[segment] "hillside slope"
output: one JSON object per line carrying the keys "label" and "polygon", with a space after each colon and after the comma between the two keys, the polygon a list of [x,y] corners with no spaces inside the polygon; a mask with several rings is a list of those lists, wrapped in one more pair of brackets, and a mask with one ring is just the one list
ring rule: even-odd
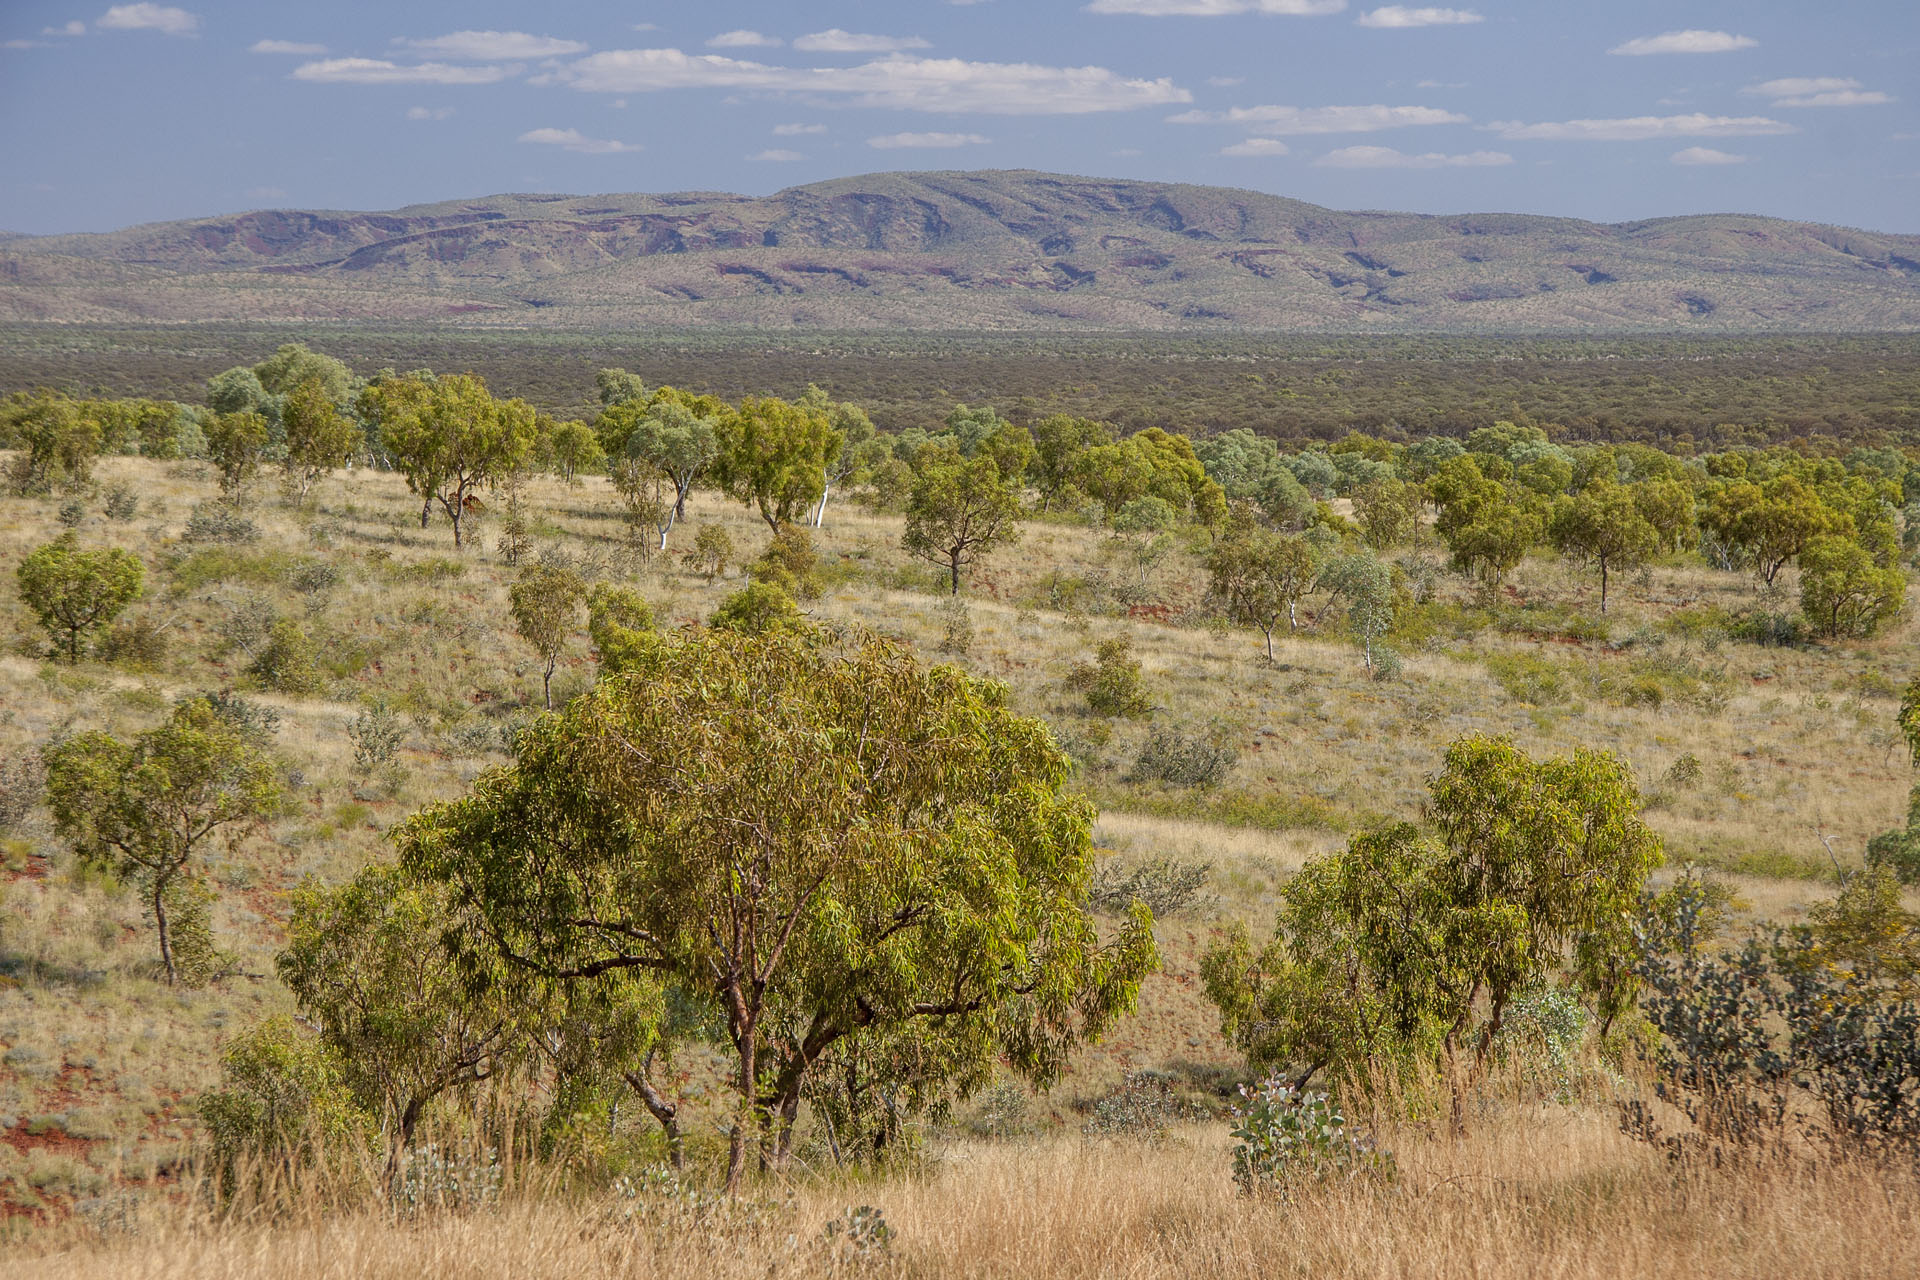
{"label": "hillside slope", "polygon": [[1738,215],[1691,216],[1612,225],[1514,214],[1423,215],[1340,211],[1243,190],[1016,172],[881,174],[822,182],[757,199],[721,193],[586,196],[505,195],[376,213],[277,210],[143,226],[109,234],[0,238],[0,321],[406,320],[580,328],[751,326],[835,329],[1202,329],[1804,332],[1920,329],[1920,238]]}

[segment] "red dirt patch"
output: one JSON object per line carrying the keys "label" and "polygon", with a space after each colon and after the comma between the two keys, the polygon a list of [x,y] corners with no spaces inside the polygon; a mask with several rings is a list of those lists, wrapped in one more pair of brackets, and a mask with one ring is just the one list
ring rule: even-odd
{"label": "red dirt patch", "polygon": [[10,1129],[0,1129],[0,1141],[24,1155],[34,1151],[50,1151],[71,1156],[75,1159],[85,1161],[92,1145],[89,1140],[76,1137],[54,1127],[38,1134],[29,1133],[27,1122],[23,1122]]}

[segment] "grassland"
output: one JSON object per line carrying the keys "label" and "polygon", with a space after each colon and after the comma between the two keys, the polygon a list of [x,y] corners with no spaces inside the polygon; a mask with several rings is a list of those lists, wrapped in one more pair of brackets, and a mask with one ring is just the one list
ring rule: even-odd
{"label": "grassland", "polygon": [[[829,1267],[820,1229],[850,1204],[878,1204],[900,1234],[888,1264],[908,1274],[1033,1275],[1911,1275],[1920,1192],[1909,1172],[1745,1170],[1683,1180],[1615,1133],[1607,1098],[1630,1082],[1597,1076],[1570,1106],[1501,1094],[1465,1144],[1413,1125],[1386,1135],[1406,1174],[1388,1197],[1346,1188],[1288,1207],[1247,1205],[1232,1197],[1218,1123],[1182,1127],[1157,1147],[1082,1137],[1084,1111],[1130,1068],[1165,1071],[1194,1103],[1218,1113],[1239,1068],[1198,988],[1198,955],[1226,921],[1266,922],[1285,874],[1375,817],[1413,817],[1444,745],[1465,732],[1507,733],[1535,754],[1605,746],[1633,765],[1673,864],[1693,860],[1729,877],[1744,915],[1791,921],[1903,811],[1911,775],[1893,726],[1896,690],[1919,670],[1910,621],[1866,644],[1766,649],[1729,640],[1711,621],[1758,598],[1753,582],[1676,561],[1626,583],[1601,621],[1590,577],[1550,557],[1529,560],[1494,601],[1441,574],[1433,602],[1402,622],[1403,677],[1375,683],[1332,621],[1283,640],[1270,666],[1255,635],[1222,627],[1205,605],[1197,545],[1179,548],[1152,572],[1143,595],[1114,589],[1139,577],[1098,529],[1034,521],[1019,548],[991,559],[962,598],[973,637],[958,654],[938,573],[899,550],[900,518],[837,504],[817,538],[830,587],[810,608],[818,619],[903,635],[929,655],[1007,683],[1017,708],[1051,722],[1102,808],[1096,839],[1121,863],[1163,855],[1212,864],[1203,900],[1158,924],[1165,964],[1116,1036],[1082,1054],[1059,1089],[1025,1102],[1017,1135],[996,1137],[975,1109],[925,1133],[924,1160],[872,1182],[806,1174],[749,1222],[713,1221],[666,1235],[608,1227],[604,1204],[581,1191],[513,1181],[499,1213],[404,1224],[368,1210],[213,1229],[178,1190],[192,1177],[193,1097],[214,1082],[224,1038],[291,1003],[272,973],[290,890],[309,877],[334,883],[385,852],[383,829],[504,760],[503,731],[539,703],[539,669],[507,618],[505,566],[488,531],[461,555],[393,475],[362,470],[328,481],[305,511],[263,494],[248,512],[261,537],[233,546],[182,541],[189,514],[217,491],[205,464],[106,458],[97,480],[131,487],[141,508],[123,523],[85,502],[80,538],[134,549],[149,568],[148,598],[134,608],[168,637],[156,663],[56,665],[11,588],[13,566],[59,530],[59,500],[0,497],[0,757],[80,728],[142,729],[185,692],[235,686],[282,716],[275,740],[291,798],[265,832],[214,855],[216,941],[234,956],[228,977],[197,991],[159,982],[151,932],[127,889],[71,860],[38,809],[0,848],[0,1195],[11,1275],[813,1274]],[[735,586],[630,556],[604,478],[534,482],[540,553],[638,584],[668,626],[699,621]],[[1150,722],[1097,721],[1062,683],[1069,667],[1111,635],[1130,638],[1157,708]],[[327,687],[307,700],[251,689],[245,668],[264,613],[294,616],[319,640]],[[1230,746],[1236,761],[1221,787],[1202,793],[1131,778],[1141,741],[1159,723]],[[400,772],[369,779],[352,769],[349,721],[377,697],[407,717]],[[750,556],[765,530],[747,510],[702,493],[675,544],[716,523]],[[556,677],[555,697],[586,687],[595,669],[582,633]]]}

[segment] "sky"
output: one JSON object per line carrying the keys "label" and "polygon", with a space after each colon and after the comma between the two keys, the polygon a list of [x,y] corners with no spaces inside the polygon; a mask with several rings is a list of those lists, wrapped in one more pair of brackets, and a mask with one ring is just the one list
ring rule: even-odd
{"label": "sky", "polygon": [[1455,0],[1462,8],[1298,0],[707,0],[703,3],[213,2],[115,4],[0,0],[0,230],[31,233],[87,231],[260,208],[379,209],[505,192],[729,191],[757,195],[828,178],[895,170],[1015,168],[1244,187],[1344,209],[1541,213],[1612,222],[1703,212],[1745,212],[1920,234],[1920,4],[1913,0],[1612,0],[1602,3]]}

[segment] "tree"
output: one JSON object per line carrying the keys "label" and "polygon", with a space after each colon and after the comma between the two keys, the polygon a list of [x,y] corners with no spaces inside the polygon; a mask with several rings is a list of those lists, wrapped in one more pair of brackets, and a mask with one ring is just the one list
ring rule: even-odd
{"label": "tree", "polygon": [[568,420],[554,426],[548,437],[554,465],[565,483],[577,486],[579,473],[599,464],[604,456],[595,434],[586,423],[576,420]]}
{"label": "tree", "polygon": [[814,528],[822,527],[826,508],[834,488],[878,460],[871,446],[877,431],[866,411],[858,405],[831,401],[825,392],[817,386],[810,385],[799,401],[800,406],[826,413],[833,429],[842,439],[826,459],[822,492],[815,507],[811,523]]}
{"label": "tree", "polygon": [[1157,963],[1148,912],[1138,906],[1115,937],[1103,943],[1085,906],[1092,867],[1091,806],[1067,792],[1070,765],[1041,724],[1011,714],[999,689],[949,667],[923,668],[903,646],[875,638],[837,649],[817,635],[748,637],[710,631],[666,636],[639,668],[609,679],[521,735],[514,765],[489,775],[470,796],[422,812],[399,835],[404,866],[448,885],[455,910],[472,910],[483,944],[506,961],[563,982],[639,970],[695,993],[719,1010],[735,1061],[727,1188],[739,1189],[756,1130],[772,1165],[784,1164],[809,1073],[834,1046],[925,1024],[973,1063],[1001,1059],[1036,1082],[1054,1079],[1073,1044],[1099,1035],[1133,1004],[1141,978]]}
{"label": "tree", "polygon": [[1177,521],[1175,509],[1162,499],[1150,495],[1132,501],[1115,514],[1111,526],[1115,538],[1124,544],[1141,572],[1141,587],[1145,587],[1153,567],[1171,550],[1173,543],[1171,532]]}
{"label": "tree", "polygon": [[1750,555],[1762,580],[1771,587],[1781,569],[1795,558],[1815,537],[1848,533],[1851,521],[1826,506],[1814,490],[1790,473],[1760,483],[1736,481],[1723,484],[1710,493],[1699,522],[1725,543]]}
{"label": "tree", "polygon": [[11,478],[16,490],[23,494],[46,493],[56,486],[73,489],[90,483],[93,463],[102,449],[103,437],[101,422],[85,405],[57,392],[40,391],[22,403],[10,406],[12,433],[24,450],[14,464]]}
{"label": "tree", "polygon": [[962,570],[995,550],[1016,544],[1021,535],[1019,496],[1003,483],[997,464],[987,456],[964,461],[948,453],[925,464],[909,500],[902,546],[912,555],[947,567],[950,577],[950,594],[958,596]]}
{"label": "tree", "polygon": [[778,633],[802,633],[809,629],[807,621],[788,591],[774,582],[755,580],[725,598],[710,617],[708,626],[716,630],[751,636],[762,636]]}
{"label": "tree", "polygon": [[1442,464],[1427,485],[1440,510],[1435,528],[1448,547],[1454,569],[1478,577],[1489,587],[1495,587],[1524,560],[1526,553],[1544,536],[1545,520],[1533,506],[1512,500],[1506,487],[1484,474],[1472,456],[1462,456]]}
{"label": "tree", "polygon": [[198,880],[195,858],[209,837],[222,828],[255,822],[274,811],[280,793],[273,768],[242,727],[220,714],[206,698],[195,698],[179,705],[168,721],[127,743],[95,730],[53,744],[45,749],[48,800],[58,829],[84,858],[108,865],[118,874],[138,878],[157,929],[161,958],[169,983],[179,981],[168,906],[178,886]]}
{"label": "tree", "polygon": [[144,569],[137,557],[121,549],[80,550],[75,533],[70,531],[57,540],[28,553],[15,572],[21,598],[65,650],[70,663],[78,663],[84,638],[109,626],[127,606],[140,597],[144,584]]}
{"label": "tree", "polygon": [[1419,486],[1396,479],[1375,480],[1354,492],[1353,501],[1356,516],[1368,545],[1379,551],[1417,538],[1425,494]]}
{"label": "tree", "polygon": [[1880,568],[1867,550],[1851,538],[1825,535],[1812,539],[1800,553],[1802,611],[1821,636],[1869,638],[1903,609],[1907,576],[1898,567]]}
{"label": "tree", "polygon": [[698,415],[680,401],[656,400],[634,424],[626,439],[626,456],[647,465],[670,482],[675,493],[660,537],[662,550],[675,519],[684,517],[685,502],[697,480],[713,465],[720,447],[712,419]]}
{"label": "tree", "polygon": [[1062,489],[1071,484],[1083,473],[1083,460],[1087,449],[1111,443],[1111,433],[1104,424],[1060,413],[1041,420],[1032,429],[1035,454],[1032,468],[1040,493],[1042,511],[1046,511]]}
{"label": "tree", "polygon": [[1104,516],[1108,518],[1131,501],[1146,494],[1154,479],[1153,464],[1130,439],[1115,443],[1090,446],[1082,453],[1077,480],[1086,493],[1100,503]]}
{"label": "tree", "polygon": [[495,965],[475,971],[444,939],[456,923],[447,912],[444,886],[417,884],[396,867],[373,865],[332,891],[309,883],[294,891],[287,946],[276,959],[276,969],[362,1107],[380,1118],[389,1137],[388,1176],[396,1174],[429,1104],[447,1091],[493,1078],[526,1051],[527,1005],[510,977]]}
{"label": "tree", "polygon": [[482,379],[472,375],[446,375],[430,381],[414,376],[393,379],[369,388],[368,398],[379,419],[382,444],[406,477],[409,489],[423,500],[421,523],[424,528],[437,501],[452,524],[456,547],[463,546],[464,520],[481,487],[496,484],[522,464],[535,440],[535,412],[521,400],[494,400]]}
{"label": "tree", "polygon": [[219,413],[205,429],[209,456],[220,473],[220,488],[231,501],[241,498],[262,467],[270,437],[268,419],[256,412]]}
{"label": "tree", "polygon": [[317,382],[325,396],[334,404],[347,404],[352,397],[353,377],[350,369],[339,359],[314,351],[299,342],[282,345],[270,356],[252,368],[262,389],[270,396],[285,398],[291,395],[295,388],[309,382]]}
{"label": "tree", "polygon": [[240,366],[216,375],[208,381],[206,391],[206,405],[217,415],[244,413],[256,413],[264,416],[275,408],[273,400],[252,368]]}
{"label": "tree", "polygon": [[1600,573],[1600,613],[1606,614],[1610,572],[1644,565],[1661,548],[1661,533],[1645,519],[1631,489],[1609,482],[1596,482],[1556,505],[1548,531],[1562,552],[1593,563]]}
{"label": "tree", "polygon": [[652,608],[633,588],[600,582],[593,587],[587,597],[589,636],[604,674],[617,673],[634,665],[641,650],[655,641],[657,629]]}
{"label": "tree", "polygon": [[346,462],[363,443],[363,434],[358,425],[339,411],[319,378],[308,378],[288,392],[280,415],[285,432],[284,489],[302,504],[315,483]]}
{"label": "tree", "polygon": [[543,664],[543,705],[551,711],[551,679],[574,628],[579,608],[587,593],[585,584],[573,570],[536,564],[525,567],[509,589],[510,609],[519,633],[535,651]]}
{"label": "tree", "polygon": [[[1381,639],[1392,627],[1394,618],[1394,596],[1391,570],[1372,553],[1362,552],[1337,558],[1323,568],[1318,583],[1346,601],[1348,613],[1348,623],[1355,640],[1362,647],[1364,664],[1369,673],[1382,674],[1376,667],[1376,649]],[[1393,664],[1384,669],[1390,675],[1395,669]]]}
{"label": "tree", "polygon": [[1661,853],[1659,840],[1640,818],[1637,791],[1625,766],[1609,754],[1581,750],[1568,757],[1535,762],[1504,739],[1472,737],[1454,742],[1429,787],[1430,834],[1403,822],[1356,836],[1346,851],[1310,862],[1286,887],[1273,938],[1257,957],[1243,931],[1208,952],[1202,973],[1224,1029],[1259,1067],[1293,1067],[1301,1086],[1324,1070],[1343,1088],[1365,1093],[1379,1071],[1428,1063],[1450,1082],[1454,1125],[1464,1125],[1466,1097],[1485,1071],[1515,994],[1543,981],[1563,979],[1595,1001],[1604,1019],[1630,1000],[1633,941],[1628,923]]}
{"label": "tree", "polygon": [[755,506],[773,533],[792,522],[824,493],[826,461],[840,446],[841,437],[827,414],[770,397],[744,399],[736,411],[722,416],[716,425],[719,448],[712,470],[722,489],[742,503]]}
{"label": "tree", "polygon": [[734,555],[734,544],[724,526],[709,524],[701,527],[690,550],[683,555],[683,562],[689,570],[701,573],[710,584],[719,576],[723,576]]}
{"label": "tree", "polygon": [[1286,614],[1290,630],[1296,627],[1295,607],[1299,599],[1311,589],[1316,575],[1313,555],[1304,540],[1297,536],[1284,535],[1243,523],[1232,528],[1215,546],[1206,563],[1213,595],[1224,603],[1232,616],[1263,631],[1267,661],[1273,662],[1273,635],[1279,616]]}

